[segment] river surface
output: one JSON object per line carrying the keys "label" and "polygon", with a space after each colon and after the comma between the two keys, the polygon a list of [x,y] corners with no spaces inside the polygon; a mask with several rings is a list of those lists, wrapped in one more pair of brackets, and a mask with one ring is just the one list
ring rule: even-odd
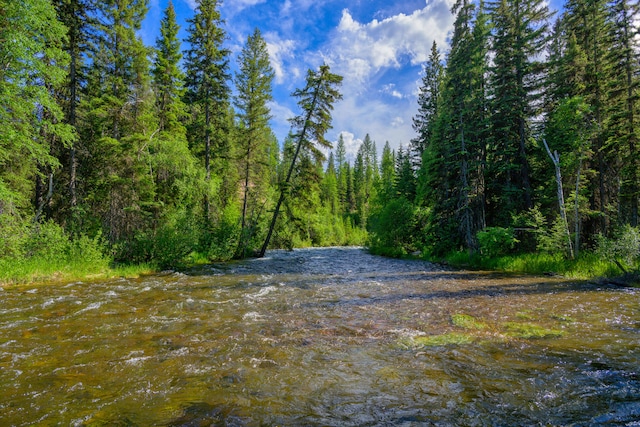
{"label": "river surface", "polygon": [[427,262],[380,258],[355,247],[268,252],[267,258],[212,265],[181,273],[167,273],[138,279],[21,286],[0,289],[0,425],[225,426],[291,425],[302,426],[414,426],[613,425],[640,426],[640,291],[546,277],[530,277],[450,270]]}

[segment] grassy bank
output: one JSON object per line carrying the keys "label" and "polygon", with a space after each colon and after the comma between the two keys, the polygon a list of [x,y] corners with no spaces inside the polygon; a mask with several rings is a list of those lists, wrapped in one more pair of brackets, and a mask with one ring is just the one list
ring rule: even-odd
{"label": "grassy bank", "polygon": [[[540,275],[547,274],[561,275],[568,278],[583,280],[589,280],[599,278],[615,278],[625,274],[612,262],[605,260],[593,253],[585,253],[576,259],[572,260],[557,254],[533,253],[510,255],[489,258],[476,254],[471,255],[465,252],[457,252],[447,255],[444,260],[448,264],[460,268],[468,268]],[[636,272],[638,267],[636,264]]]}
{"label": "grassy bank", "polygon": [[66,282],[93,279],[120,277],[137,277],[141,275],[153,273],[156,269],[152,264],[124,265],[113,265],[106,260],[98,262],[78,258],[74,260],[62,259],[53,261],[39,258],[29,258],[21,260],[0,260],[0,286],[7,286],[30,283],[45,282]]}

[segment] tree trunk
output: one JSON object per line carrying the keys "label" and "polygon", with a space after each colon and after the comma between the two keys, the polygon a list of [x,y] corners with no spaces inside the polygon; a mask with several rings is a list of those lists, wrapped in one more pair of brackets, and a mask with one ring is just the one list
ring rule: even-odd
{"label": "tree trunk", "polygon": [[545,140],[543,142],[547,152],[553,163],[555,168],[555,174],[557,186],[557,194],[561,218],[566,232],[568,247],[571,259],[575,259],[574,251],[572,245],[571,237],[569,229],[568,224],[563,193],[562,179],[561,175],[560,164],[560,160],[557,151],[552,154]]}
{"label": "tree trunk", "polygon": [[265,241],[258,255],[259,258],[264,257],[273,232],[282,202],[284,201],[285,193],[288,187],[294,168],[296,160],[298,156],[308,128],[309,121],[316,106],[318,93],[313,96],[312,104],[305,119],[303,128],[298,138],[296,149],[289,168],[285,182],[280,194]]}

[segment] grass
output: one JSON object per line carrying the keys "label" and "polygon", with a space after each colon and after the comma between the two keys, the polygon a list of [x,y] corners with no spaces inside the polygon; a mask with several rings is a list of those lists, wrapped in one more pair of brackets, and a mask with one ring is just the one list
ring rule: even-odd
{"label": "grass", "polygon": [[566,259],[560,254],[534,253],[520,254],[491,258],[483,257],[477,254],[471,255],[465,252],[456,252],[445,257],[446,262],[453,266],[464,268],[472,268],[531,274],[545,274],[552,273],[575,279],[585,280],[602,277],[612,278],[618,276],[622,273],[613,263],[605,261],[594,254],[585,252],[578,258],[574,260]]}
{"label": "grass", "polygon": [[151,264],[124,265],[112,266],[107,259],[95,259],[87,260],[79,258],[75,259],[63,259],[55,260],[39,258],[27,258],[23,259],[0,260],[0,285],[15,285],[29,283],[60,281],[70,281],[101,278],[126,277],[130,278],[154,272],[156,268]]}

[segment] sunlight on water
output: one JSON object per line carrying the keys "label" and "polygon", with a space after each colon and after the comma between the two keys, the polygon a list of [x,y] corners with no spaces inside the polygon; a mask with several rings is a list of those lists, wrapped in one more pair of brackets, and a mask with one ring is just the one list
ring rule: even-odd
{"label": "sunlight on water", "polygon": [[428,263],[379,258],[354,247],[270,252],[268,258],[212,265],[184,273],[169,273],[141,279],[15,287],[0,290],[0,425],[338,425],[637,425],[640,418],[640,292],[553,279],[448,270]]}

